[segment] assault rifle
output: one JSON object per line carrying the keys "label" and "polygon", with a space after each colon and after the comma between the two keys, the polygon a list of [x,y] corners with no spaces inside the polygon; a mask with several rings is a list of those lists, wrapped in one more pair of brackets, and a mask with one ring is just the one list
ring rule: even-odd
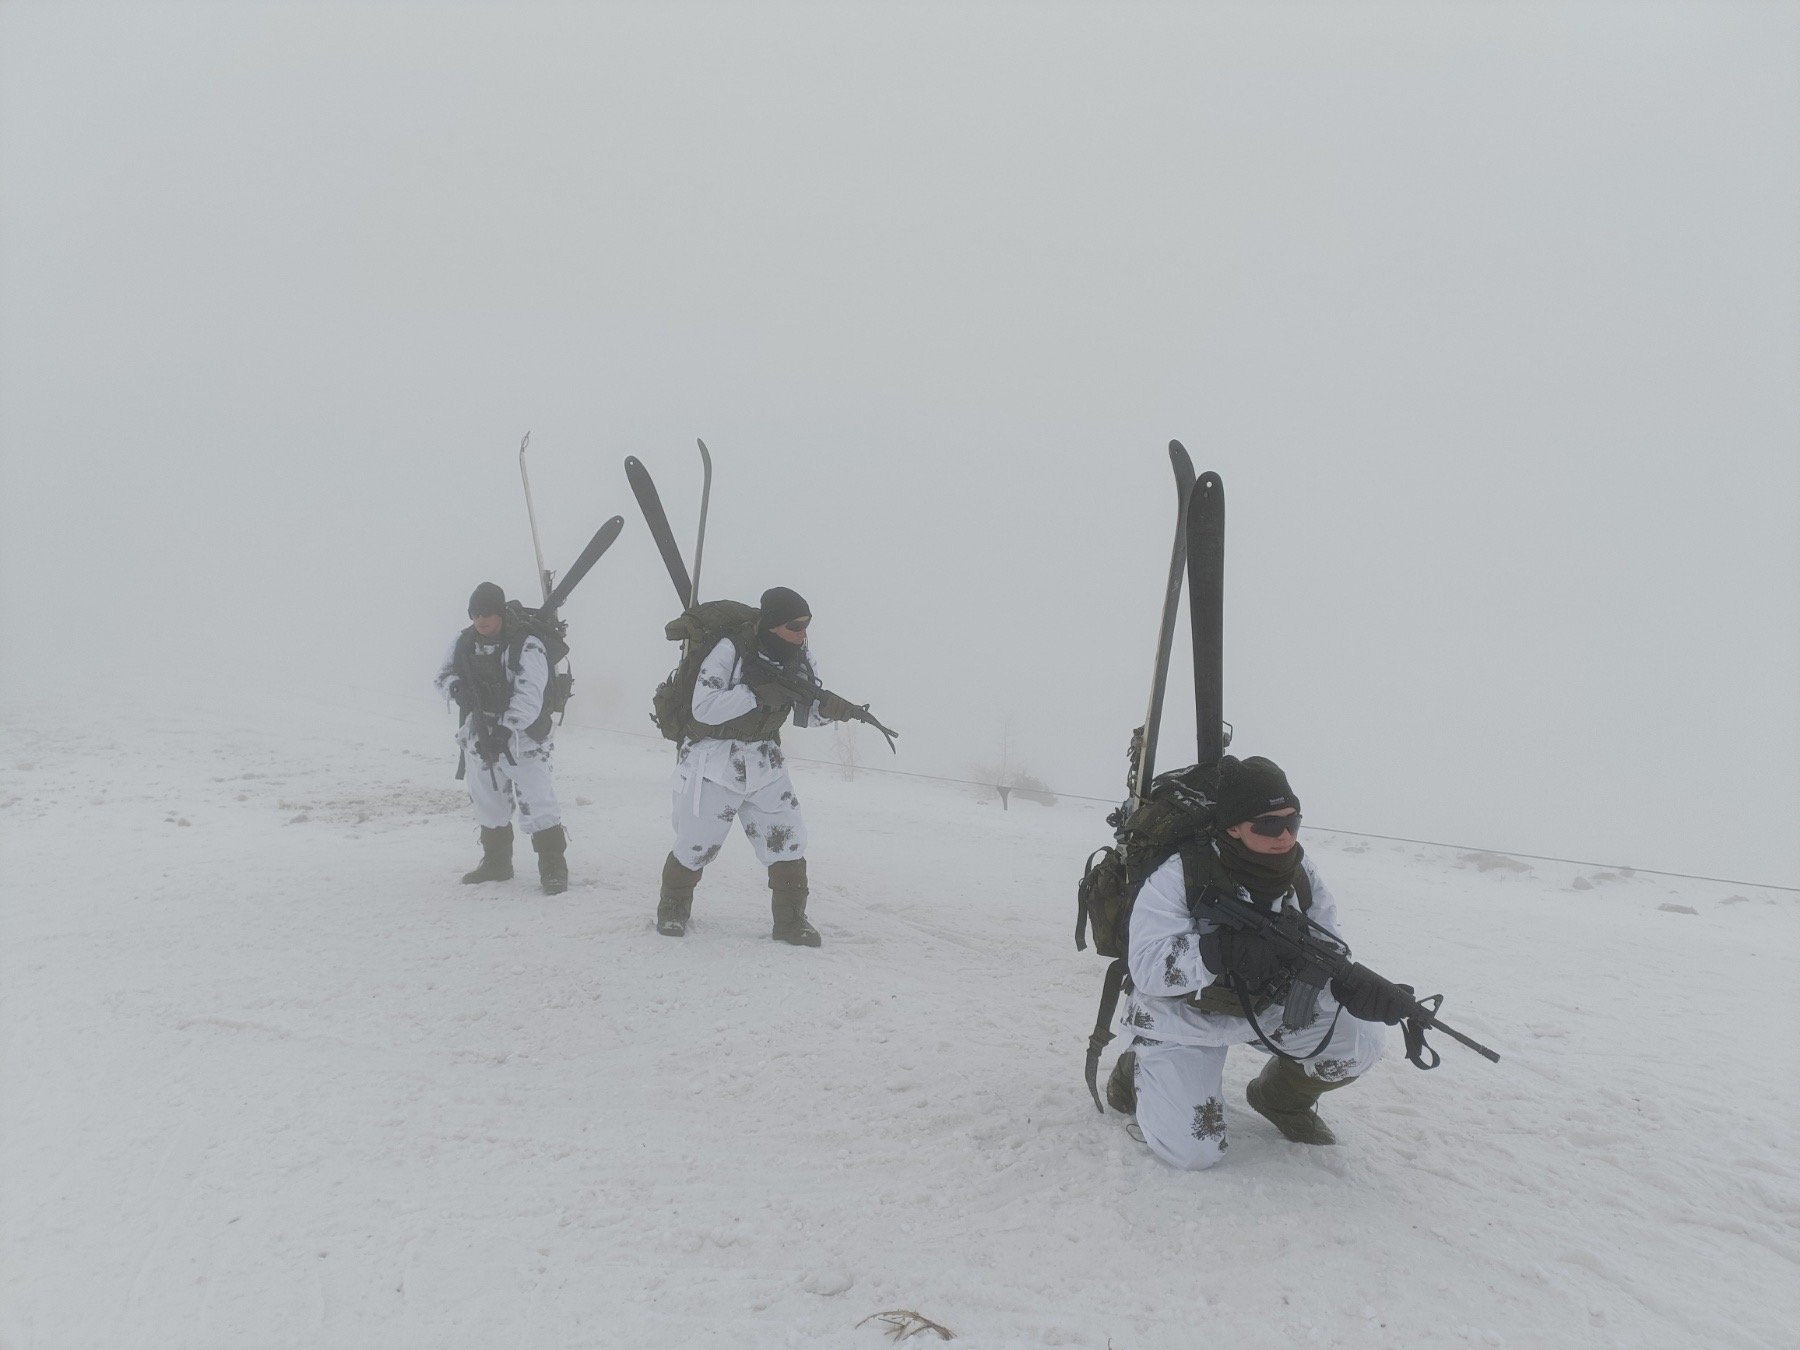
{"label": "assault rifle", "polygon": [[[499,784],[494,778],[494,767],[503,756],[509,764],[517,764],[510,751],[510,734],[500,722],[500,713],[489,711],[485,706],[481,685],[473,677],[471,672],[458,669],[458,683],[467,689],[475,707],[464,714],[465,720],[474,719],[477,752],[497,791]],[[455,778],[462,781],[466,772],[466,751],[460,755]]]}
{"label": "assault rifle", "polygon": [[[1399,986],[1352,960],[1349,948],[1341,940],[1297,910],[1272,913],[1231,892],[1209,884],[1195,900],[1195,909],[1220,926],[1261,936],[1294,972],[1283,1024],[1291,1029],[1310,1023],[1318,995],[1336,977],[1347,974],[1397,993],[1410,1005],[1403,1022],[1407,1058],[1422,1070],[1437,1067],[1441,1057],[1424,1041],[1425,1030],[1438,1030],[1497,1064],[1500,1055],[1444,1023],[1436,1016],[1444,995],[1417,998],[1408,986]],[[1236,975],[1227,977],[1263,1047],[1285,1058],[1296,1058],[1277,1049],[1266,1040],[1251,1007],[1251,993]]]}
{"label": "assault rifle", "polygon": [[773,683],[802,701],[802,706],[809,706],[812,702],[829,696],[838,698],[850,705],[852,719],[871,726],[886,738],[891,750],[897,754],[896,739],[899,733],[886,727],[870,713],[867,705],[856,705],[838,695],[833,695],[820,685],[795,672],[790,672],[759,656],[753,655],[745,659],[746,671],[754,673],[754,677],[745,681],[754,687],[762,683]]}

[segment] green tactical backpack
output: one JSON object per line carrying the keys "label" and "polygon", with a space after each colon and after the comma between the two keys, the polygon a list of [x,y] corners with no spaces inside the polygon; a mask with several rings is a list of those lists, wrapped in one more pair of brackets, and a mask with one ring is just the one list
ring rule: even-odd
{"label": "green tactical backpack", "polygon": [[667,639],[684,643],[679,664],[658,686],[652,698],[651,719],[665,738],[678,744],[699,734],[716,733],[717,729],[703,728],[693,719],[692,701],[701,665],[721,638],[730,638],[741,652],[754,646],[760,613],[756,607],[729,600],[715,600],[690,608],[664,627]]}
{"label": "green tactical backpack", "polygon": [[1120,960],[1128,954],[1130,914],[1138,892],[1148,877],[1186,842],[1204,837],[1213,817],[1220,766],[1191,766],[1159,775],[1138,805],[1123,804],[1107,818],[1115,830],[1115,843],[1090,854],[1077,890],[1078,910],[1075,939],[1078,950],[1086,950],[1088,932],[1099,955]]}

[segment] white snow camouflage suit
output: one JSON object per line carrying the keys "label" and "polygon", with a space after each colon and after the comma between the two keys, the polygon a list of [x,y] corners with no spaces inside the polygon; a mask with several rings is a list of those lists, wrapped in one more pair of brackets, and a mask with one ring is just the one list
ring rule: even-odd
{"label": "white snow camouflage suit", "polygon": [[[1241,1015],[1204,1012],[1186,999],[1219,977],[1202,959],[1198,940],[1216,926],[1189,911],[1182,860],[1177,853],[1151,874],[1137,896],[1131,914],[1128,962],[1132,990],[1122,1017],[1122,1029],[1133,1036],[1128,1049],[1135,1051],[1136,1120],[1146,1143],[1162,1160],[1185,1170],[1199,1170],[1216,1164],[1227,1143],[1221,1078],[1228,1047],[1246,1043],[1265,1055],[1248,1020]],[[1312,1024],[1290,1031],[1282,1031],[1283,1004],[1274,1003],[1257,1015],[1266,1036],[1285,1053],[1305,1058],[1304,1072],[1328,1083],[1361,1076],[1382,1057],[1386,1026],[1353,1018],[1327,989],[1321,992]],[[1302,859],[1314,895],[1308,918],[1337,934],[1335,900],[1309,859]],[[1291,889],[1280,901],[1280,908],[1296,909],[1299,900]],[[1324,1045],[1319,1044],[1336,1015],[1337,1025]]]}
{"label": "white snow camouflage suit", "polygon": [[[716,857],[734,821],[740,824],[764,866],[805,857],[807,830],[779,745],[773,740],[694,738],[681,743],[671,785],[673,827],[677,838],[671,856],[689,870],[700,871]],[[716,727],[756,710],[756,693],[741,680],[742,664],[732,639],[719,639],[699,668],[691,704],[695,720]],[[801,727],[829,725],[816,702],[794,711],[792,723]],[[817,684],[819,679],[809,643],[802,651],[798,673]]]}

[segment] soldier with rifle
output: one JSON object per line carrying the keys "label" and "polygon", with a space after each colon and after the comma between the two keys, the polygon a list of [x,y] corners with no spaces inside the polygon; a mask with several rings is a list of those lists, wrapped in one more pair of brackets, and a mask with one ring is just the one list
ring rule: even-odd
{"label": "soldier with rifle", "polygon": [[463,756],[457,775],[465,778],[480,831],[483,860],[461,880],[471,884],[512,878],[515,809],[536,853],[541,885],[546,894],[559,894],[567,889],[566,837],[551,775],[552,742],[559,687],[545,639],[529,624],[529,612],[508,603],[501,587],[491,581],[476,586],[467,609],[472,624],[455,639],[434,683],[441,694],[461,711],[457,737]]}
{"label": "soldier with rifle", "polygon": [[[684,638],[692,653],[658,695],[671,701],[659,723],[680,746],[672,786],[675,846],[665,860],[657,910],[657,932],[670,937],[686,935],[695,889],[704,868],[716,857],[734,821],[740,824],[767,870],[773,917],[772,939],[798,946],[819,947],[822,937],[807,919],[807,831],[778,740],[783,724],[814,727],[850,719],[880,725],[861,707],[821,687],[807,636],[812,617],[806,601],[792,589],[776,587],[764,592],[757,610],[723,601],[697,608],[669,626],[671,635]],[[731,619],[724,633],[701,625],[704,614],[719,609]]]}
{"label": "soldier with rifle", "polygon": [[1424,1069],[1437,1061],[1422,1039],[1425,1028],[1439,1029],[1490,1058],[1498,1056],[1435,1020],[1436,1004],[1350,960],[1333,897],[1298,841],[1300,803],[1281,768],[1265,758],[1222,759],[1210,828],[1187,841],[1144,880],[1130,913],[1128,959],[1130,993],[1122,1028],[1133,1037],[1106,1083],[1106,1097],[1115,1110],[1134,1115],[1145,1142],[1161,1159],[1184,1170],[1205,1169],[1219,1161],[1227,1140],[1221,1076],[1229,1046],[1252,1045],[1270,1056],[1245,1093],[1248,1104],[1293,1142],[1321,1145],[1337,1142],[1315,1108],[1322,1095],[1355,1082],[1381,1059],[1388,1026],[1405,1024],[1408,1057]]}

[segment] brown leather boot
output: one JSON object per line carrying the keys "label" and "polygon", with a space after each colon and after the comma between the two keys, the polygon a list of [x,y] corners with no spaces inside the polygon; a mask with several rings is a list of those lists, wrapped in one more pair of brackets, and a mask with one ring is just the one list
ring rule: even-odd
{"label": "brown leather boot", "polygon": [[1318,1099],[1323,1093],[1342,1087],[1356,1079],[1348,1078],[1327,1082],[1306,1074],[1291,1061],[1271,1056],[1259,1074],[1246,1087],[1246,1099],[1252,1108],[1276,1125],[1289,1141],[1315,1145],[1331,1145],[1337,1142],[1334,1134],[1315,1112]]}
{"label": "brown leather boot", "polygon": [[819,947],[822,941],[820,934],[806,921],[805,910],[808,892],[806,862],[803,858],[771,864],[768,869],[772,901],[773,924],[772,939],[799,946]]}

